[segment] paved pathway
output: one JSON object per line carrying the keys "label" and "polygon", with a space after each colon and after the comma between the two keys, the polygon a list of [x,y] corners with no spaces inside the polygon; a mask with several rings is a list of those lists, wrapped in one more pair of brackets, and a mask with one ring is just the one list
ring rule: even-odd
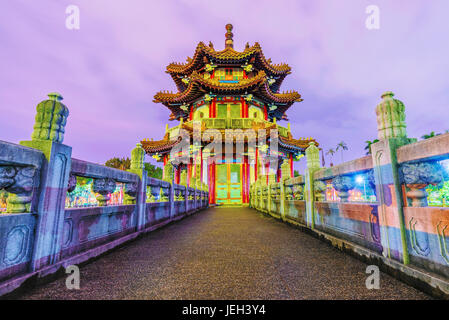
{"label": "paved pathway", "polygon": [[25,299],[428,299],[429,297],[413,288],[385,274],[381,273],[381,289],[368,291],[365,286],[365,264],[294,228],[250,209],[214,208],[197,214],[149,234],[81,268],[81,290],[71,292],[65,288],[65,277],[34,289],[19,298]]}

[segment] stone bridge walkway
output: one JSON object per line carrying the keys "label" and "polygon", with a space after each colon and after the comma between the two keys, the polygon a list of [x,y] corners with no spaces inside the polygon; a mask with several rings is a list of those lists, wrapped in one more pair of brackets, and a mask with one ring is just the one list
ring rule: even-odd
{"label": "stone bridge walkway", "polygon": [[27,299],[428,299],[429,297],[413,288],[385,274],[381,273],[381,289],[368,291],[365,286],[365,264],[294,228],[247,208],[215,208],[204,211],[149,234],[81,268],[81,289],[72,291],[66,290],[64,277],[34,289],[18,298]]}

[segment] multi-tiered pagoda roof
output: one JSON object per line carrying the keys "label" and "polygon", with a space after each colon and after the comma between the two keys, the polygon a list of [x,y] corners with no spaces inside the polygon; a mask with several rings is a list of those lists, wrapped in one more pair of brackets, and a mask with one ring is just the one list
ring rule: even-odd
{"label": "multi-tiered pagoda roof", "polygon": [[[192,113],[200,107],[208,104],[219,103],[225,99],[231,98],[243,105],[248,104],[260,108],[265,114],[264,119],[254,119],[253,124],[244,128],[261,129],[267,129],[278,128],[275,121],[287,119],[286,112],[295,102],[302,101],[300,93],[292,90],[285,92],[280,91],[281,85],[287,75],[291,73],[291,67],[286,64],[274,64],[264,56],[261,46],[257,42],[251,46],[247,43],[244,50],[240,52],[233,49],[232,26],[228,23],[224,50],[216,51],[212,43],[205,45],[202,41],[198,44],[192,58],[187,58],[186,63],[171,63],[166,68],[166,72],[172,77],[178,92],[161,91],[155,94],[153,102],[165,105],[171,112],[170,120],[182,120],[183,129],[189,129],[188,121],[192,119]],[[286,150],[296,153],[303,152],[311,141],[316,142],[313,138],[301,139],[293,139],[290,130],[285,131],[279,135],[280,146]],[[179,141],[167,131],[164,138],[158,141],[146,140],[142,141],[143,148],[150,154],[167,152]],[[217,117],[212,110],[207,120]],[[248,108],[245,115],[242,111],[242,118],[248,118]],[[217,128],[221,131],[227,128]]]}

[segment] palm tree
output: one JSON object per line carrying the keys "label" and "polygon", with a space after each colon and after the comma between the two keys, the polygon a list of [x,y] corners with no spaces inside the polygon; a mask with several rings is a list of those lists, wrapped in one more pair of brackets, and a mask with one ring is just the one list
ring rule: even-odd
{"label": "palm tree", "polygon": [[380,141],[377,139],[376,139],[372,141],[367,140],[366,142],[365,140],[366,145],[364,149],[366,150],[366,155],[372,154],[371,153],[371,145]]}
{"label": "palm tree", "polygon": [[329,149],[326,153],[326,155],[330,156],[330,164],[331,168],[333,166],[332,159],[333,155],[335,154],[335,150],[331,148],[332,149]]}
{"label": "palm tree", "polygon": [[341,150],[341,155],[342,161],[343,163],[343,151],[348,150],[347,144],[343,141],[341,141],[341,142],[337,144],[336,151]]}

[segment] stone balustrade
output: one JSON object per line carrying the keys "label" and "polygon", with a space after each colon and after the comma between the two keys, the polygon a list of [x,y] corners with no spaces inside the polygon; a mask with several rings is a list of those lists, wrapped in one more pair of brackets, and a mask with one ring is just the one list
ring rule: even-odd
{"label": "stone balustrade", "polygon": [[[60,102],[62,97],[56,94],[51,94],[49,99],[38,105],[38,112],[55,113],[54,117],[38,117],[40,122],[35,124],[32,141],[22,141],[19,145],[0,141],[0,190],[8,193],[6,212],[0,212],[0,295],[10,292],[18,287],[31,276],[44,276],[58,271],[61,267],[84,262],[140,235],[182,218],[209,206],[207,187],[199,183],[199,189],[173,184],[173,172],[165,172],[165,180],[160,180],[148,177],[143,165],[144,152],[139,144],[131,151],[131,168],[127,171],[110,168],[102,165],[72,158],[70,147],[63,144],[68,108]],[[91,191],[96,200],[95,204],[84,207],[65,207],[67,197],[75,190],[80,179],[91,181]],[[123,189],[123,203],[110,204],[110,198],[119,184]]]}
{"label": "stone balustrade", "polygon": [[[258,210],[290,223],[315,230],[361,246],[376,253],[398,261],[432,271],[440,276],[449,277],[449,236],[447,232],[449,221],[449,208],[428,206],[426,188],[430,185],[441,185],[448,180],[448,168],[441,163],[449,163],[449,149],[444,149],[439,145],[432,144],[431,139],[417,143],[412,143],[397,149],[397,158],[405,161],[393,163],[396,170],[386,169],[385,164],[375,165],[375,156],[364,157],[329,168],[313,169],[313,179],[308,180],[303,176],[284,179],[279,182],[269,178],[268,186],[266,176],[250,185],[250,206]],[[353,199],[348,195],[358,189],[362,193],[364,189],[369,190],[371,196]],[[449,134],[444,137],[437,136],[438,143],[445,142],[449,147]],[[401,239],[401,229],[405,235],[405,242],[403,246],[394,239]],[[416,151],[418,147],[424,148],[432,155],[426,158],[426,153]],[[335,191],[335,198],[326,198],[329,189]],[[393,215],[399,215],[401,211],[403,222]],[[312,190],[308,197],[306,190]],[[406,251],[407,260],[403,260]]]}
{"label": "stone balustrade", "polygon": [[[285,169],[282,173],[283,180],[278,183],[264,177],[262,183],[258,180],[250,186],[250,206],[285,221],[313,231],[342,247],[351,248],[355,245],[365,248],[370,255],[375,255],[391,266],[390,260],[408,267],[417,267],[438,277],[449,278],[449,209],[446,202],[437,203],[429,201],[430,194],[427,190],[447,190],[449,183],[449,134],[444,134],[418,142],[406,136],[404,106],[399,100],[393,99],[391,91],[382,95],[383,101],[376,107],[379,141],[371,145],[371,154],[330,168],[319,168],[319,150],[312,144],[305,150],[307,166],[304,176],[284,179]],[[426,283],[435,290],[449,294],[449,287],[442,287],[433,280]],[[412,278],[419,277],[417,272],[410,269],[407,274]],[[394,267],[403,272],[409,269]]]}

